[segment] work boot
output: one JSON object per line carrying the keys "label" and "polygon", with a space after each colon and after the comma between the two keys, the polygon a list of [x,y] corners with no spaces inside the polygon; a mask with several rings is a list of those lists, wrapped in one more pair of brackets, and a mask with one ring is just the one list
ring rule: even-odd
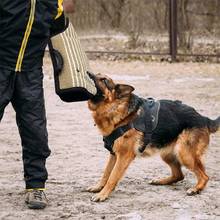
{"label": "work boot", "polygon": [[48,201],[44,192],[44,190],[34,189],[32,189],[27,191],[25,201],[27,205],[30,209],[43,209],[47,206],[48,202]]}

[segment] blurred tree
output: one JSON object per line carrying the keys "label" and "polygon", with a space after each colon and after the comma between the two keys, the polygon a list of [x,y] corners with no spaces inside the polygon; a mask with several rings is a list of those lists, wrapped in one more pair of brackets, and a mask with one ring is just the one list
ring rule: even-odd
{"label": "blurred tree", "polygon": [[98,5],[100,5],[100,6],[102,9],[100,16],[101,19],[106,16],[109,20],[112,27],[113,28],[119,28],[121,23],[122,13],[123,8],[126,2],[126,0],[110,0],[112,1],[106,0],[96,0]]}
{"label": "blurred tree", "polygon": [[192,35],[191,28],[188,11],[187,10],[189,6],[189,0],[178,0],[178,12],[177,10],[178,18],[178,31],[179,47],[186,52],[186,50],[190,50],[192,45]]}

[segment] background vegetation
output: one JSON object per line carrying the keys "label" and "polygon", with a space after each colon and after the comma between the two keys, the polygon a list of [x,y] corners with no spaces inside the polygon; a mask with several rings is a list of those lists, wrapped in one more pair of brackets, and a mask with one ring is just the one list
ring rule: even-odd
{"label": "background vegetation", "polygon": [[[71,19],[84,42],[88,50],[92,50],[96,49],[103,50],[138,51],[149,52],[153,51],[160,52],[167,52],[169,49],[169,0],[75,0],[76,8],[75,14],[71,15]],[[177,0],[178,6],[178,52],[193,53],[220,54],[220,0]],[[87,41],[92,39],[97,41],[93,48]]]}

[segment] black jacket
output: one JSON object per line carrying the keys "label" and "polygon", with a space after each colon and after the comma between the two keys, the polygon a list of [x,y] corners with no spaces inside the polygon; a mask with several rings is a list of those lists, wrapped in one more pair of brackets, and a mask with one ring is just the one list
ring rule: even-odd
{"label": "black jacket", "polygon": [[63,13],[62,6],[62,0],[0,0],[0,67],[1,67],[18,72],[24,71],[31,70],[42,67],[44,52],[46,46],[51,33],[50,31],[56,19],[60,17]]}

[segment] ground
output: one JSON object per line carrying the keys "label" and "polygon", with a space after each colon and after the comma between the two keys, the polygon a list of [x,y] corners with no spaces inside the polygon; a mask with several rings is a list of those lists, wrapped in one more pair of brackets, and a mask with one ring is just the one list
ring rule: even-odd
{"label": "ground", "polygon": [[[27,209],[24,203],[24,188],[20,141],[15,121],[15,115],[12,107],[8,106],[1,124],[0,135],[1,140],[0,147],[0,219],[5,220],[20,219],[24,220],[37,219],[45,220],[49,219],[114,219],[118,220],[131,219],[158,219],[162,220],[171,219],[181,220],[196,219],[220,219],[220,132],[213,135],[205,158],[207,172],[210,177],[208,185],[201,195],[190,197],[186,195],[186,190],[195,184],[195,178],[191,172],[184,169],[186,177],[183,181],[171,186],[152,186],[147,183],[152,179],[169,175],[169,169],[158,156],[142,159],[136,159],[129,168],[124,177],[107,201],[100,203],[95,203],[90,201],[92,194],[84,191],[87,187],[97,182],[103,169],[108,153],[103,147],[102,138],[94,124],[86,102],[68,104],[63,102],[55,95],[50,62],[46,58],[44,70],[45,72],[44,83],[49,135],[49,142],[52,153],[47,162],[49,177],[47,184],[47,193],[50,205],[44,210],[36,211]],[[91,61],[91,68],[94,73],[100,72],[107,74],[117,81],[133,85],[136,89],[136,93],[144,97],[148,97],[172,99],[178,99],[194,107],[201,113],[213,119],[220,115],[220,64],[194,63],[178,63],[174,64],[164,63],[146,63],[139,61],[128,62],[118,61],[97,61]]]}

